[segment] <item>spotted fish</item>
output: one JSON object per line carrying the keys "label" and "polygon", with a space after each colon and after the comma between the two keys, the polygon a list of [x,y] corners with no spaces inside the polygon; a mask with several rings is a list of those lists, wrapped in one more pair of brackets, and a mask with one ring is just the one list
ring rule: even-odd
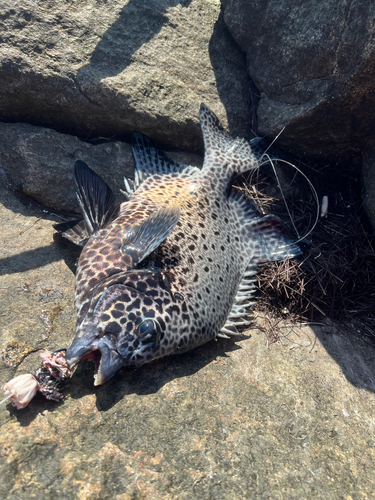
{"label": "spotted fish", "polygon": [[84,246],[78,262],[76,279],[75,304],[77,311],[76,334],[66,353],[67,362],[71,369],[80,361],[90,359],[96,363],[95,385],[103,384],[123,366],[140,365],[168,355],[185,352],[218,337],[238,334],[238,327],[249,325],[256,270],[258,263],[294,257],[302,253],[300,246],[281,233],[279,220],[271,216],[263,216],[252,202],[238,189],[233,188],[234,179],[243,173],[258,167],[258,160],[245,140],[231,137],[223,128],[215,115],[205,105],[200,106],[200,121],[205,149],[203,168],[199,169],[177,163],[151,145],[145,136],[134,134],[133,149],[136,165],[135,180],[125,179],[125,194],[129,200],[120,205],[107,185],[81,160],[75,163],[75,180],[77,195],[85,220],[64,232],[64,236]]}

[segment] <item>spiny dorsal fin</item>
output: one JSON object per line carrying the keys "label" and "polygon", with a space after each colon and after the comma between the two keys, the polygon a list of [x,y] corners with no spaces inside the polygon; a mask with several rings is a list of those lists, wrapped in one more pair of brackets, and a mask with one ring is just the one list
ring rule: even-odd
{"label": "spiny dorsal fin", "polygon": [[179,220],[181,211],[179,206],[171,206],[159,210],[151,214],[147,219],[137,226],[130,229],[124,237],[123,245],[121,250],[123,254],[131,255],[133,266],[138,264],[161,244],[173,230]]}
{"label": "spiny dorsal fin", "polygon": [[237,138],[232,138],[223,128],[216,115],[203,104],[200,105],[200,123],[202,131],[205,149],[205,156],[203,170],[210,170],[218,165],[225,165],[230,175],[233,171],[244,172],[254,169],[258,167],[258,163],[257,159],[253,153],[249,144],[245,139]]}
{"label": "spiny dorsal fin", "polygon": [[74,166],[74,174],[77,196],[86,224],[86,228],[89,235],[98,230],[106,226],[118,216],[120,208],[120,204],[115,198],[114,194],[106,183],[91,169],[82,161],[78,160]]}
{"label": "spiny dorsal fin", "polygon": [[170,158],[165,152],[155,147],[147,137],[140,133],[134,133],[132,139],[132,149],[135,162],[135,189],[137,189],[144,180],[154,174],[165,175],[173,173],[180,173],[193,174],[200,171],[198,168],[179,163]]}

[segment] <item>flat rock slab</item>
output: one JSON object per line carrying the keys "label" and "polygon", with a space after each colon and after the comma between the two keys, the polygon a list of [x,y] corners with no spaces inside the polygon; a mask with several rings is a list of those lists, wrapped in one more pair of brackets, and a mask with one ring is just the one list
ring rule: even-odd
{"label": "flat rock slab", "polygon": [[233,134],[247,134],[250,130],[250,107],[248,79],[244,56],[230,35],[220,14],[220,0],[160,0],[155,3],[148,0],[78,0],[71,2],[56,0],[2,2],[0,8],[0,117],[5,121],[23,121],[90,138],[98,136],[128,138],[135,129],[172,146],[195,151],[203,147],[198,118],[199,106],[203,100],[217,114],[222,122],[229,125]]}
{"label": "flat rock slab", "polygon": [[[120,190],[124,188],[123,176],[134,178],[134,161],[130,143],[117,141],[94,145],[67,134],[62,134],[47,128],[34,126],[23,123],[0,123],[0,168],[6,173],[13,188],[51,208],[69,212],[80,211],[76,197],[73,176],[73,167],[76,160],[81,160],[85,162],[109,184],[119,201],[126,201]],[[176,151],[168,154],[178,162],[195,166],[201,166],[203,162],[202,158],[197,155]]]}
{"label": "flat rock slab", "polygon": [[[9,404],[0,407],[0,497],[4,499],[134,499],[143,498],[164,499],[257,498],[366,499],[375,497],[373,466],[375,458],[374,420],[375,390],[374,347],[355,335],[343,335],[328,326],[286,329],[279,343],[268,346],[265,335],[255,328],[236,341],[220,339],[191,352],[136,369],[122,370],[104,386],[93,388],[93,366],[89,363],[81,364],[65,389],[66,400],[57,405],[38,395],[26,409],[18,411]],[[38,355],[41,350],[65,347],[74,335],[73,291],[75,255],[53,233],[51,216],[24,205],[8,191],[2,187],[0,215],[2,222],[0,271],[1,349],[0,384],[17,374],[32,371],[39,366]]]}

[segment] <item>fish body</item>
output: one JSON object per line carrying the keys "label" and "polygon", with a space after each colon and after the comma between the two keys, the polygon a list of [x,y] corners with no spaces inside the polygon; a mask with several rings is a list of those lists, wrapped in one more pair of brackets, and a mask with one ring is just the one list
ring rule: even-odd
{"label": "fish body", "polygon": [[254,287],[254,275],[260,262],[294,257],[302,253],[300,247],[280,232],[279,221],[272,217],[262,216],[256,206],[241,192],[232,187],[235,177],[258,166],[258,161],[246,140],[232,138],[226,133],[213,113],[201,104],[200,118],[205,147],[204,163],[201,170],[176,163],[151,145],[143,135],[137,133],[133,140],[133,150],[136,163],[135,181],[125,180],[127,202],[119,204],[106,184],[82,162],[76,162],[75,169],[76,190],[85,220],[63,234],[71,240],[84,245],[77,267],[75,301],[77,312],[76,336],[67,350],[66,361],[71,368],[81,361],[89,358],[96,362],[95,386],[104,383],[122,366],[139,365],[161,357],[190,350],[217,337],[238,334],[237,327],[250,324],[250,309]]}

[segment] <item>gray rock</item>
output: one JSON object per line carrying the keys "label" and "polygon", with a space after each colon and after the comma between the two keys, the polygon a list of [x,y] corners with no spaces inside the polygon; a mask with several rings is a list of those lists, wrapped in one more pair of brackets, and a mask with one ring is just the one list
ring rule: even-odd
{"label": "gray rock", "polygon": [[373,88],[375,69],[375,6],[370,0],[359,2],[337,2],[333,0],[321,0],[312,3],[306,0],[276,0],[253,2],[242,0],[222,0],[225,10],[225,20],[233,36],[246,53],[249,73],[260,91],[260,100],[258,110],[259,134],[274,137],[286,127],[277,143],[295,154],[302,154],[336,161],[358,155],[368,139],[374,137],[375,125],[375,95]]}
{"label": "gray rock", "polygon": [[375,141],[370,141],[367,145],[363,152],[362,159],[362,192],[363,206],[365,210],[372,227],[373,231],[375,231]]}
{"label": "gray rock", "polygon": [[[50,129],[23,124],[14,124],[0,123],[0,167],[8,176],[14,189],[18,190],[48,207],[69,212],[80,211],[76,199],[73,178],[73,165],[76,160],[83,160],[107,182],[115,193],[119,200],[125,201],[119,190],[124,187],[123,176],[133,177],[134,165],[130,144],[119,142],[110,142],[98,145],[93,145],[80,140],[73,136],[62,134]],[[190,154],[174,152],[170,155],[177,161],[198,166],[201,162],[200,157]]]}
{"label": "gray rock", "polygon": [[16,121],[45,126],[86,138],[101,136],[129,139],[132,132],[136,130],[173,147],[194,150],[203,148],[198,117],[199,105],[203,100],[236,135],[247,135],[250,131],[248,78],[243,54],[233,40],[220,17],[220,0],[161,0],[154,4],[146,0],[112,1],[80,0],[70,3],[53,0],[38,2],[31,0],[17,0],[0,4],[0,117],[5,121]]}
{"label": "gray rock", "polygon": [[[25,410],[17,410],[8,403],[0,406],[0,497],[4,500],[27,500],[38,497],[48,500],[105,499],[234,499],[350,499],[371,498],[375,489],[372,467],[375,455],[374,424],[375,385],[374,346],[360,334],[343,335],[330,326],[285,327],[279,343],[268,346],[265,334],[254,328],[242,338],[212,342],[193,351],[134,369],[124,369],[103,386],[93,388],[93,364],[83,362],[64,389],[65,400],[57,405],[38,394]],[[15,375],[31,372],[40,366],[39,353],[46,349],[52,350],[67,347],[74,334],[75,311],[73,305],[74,276],[67,265],[72,263],[66,248],[54,235],[51,216],[25,206],[0,185],[0,216],[2,223],[0,254],[0,387]]]}

